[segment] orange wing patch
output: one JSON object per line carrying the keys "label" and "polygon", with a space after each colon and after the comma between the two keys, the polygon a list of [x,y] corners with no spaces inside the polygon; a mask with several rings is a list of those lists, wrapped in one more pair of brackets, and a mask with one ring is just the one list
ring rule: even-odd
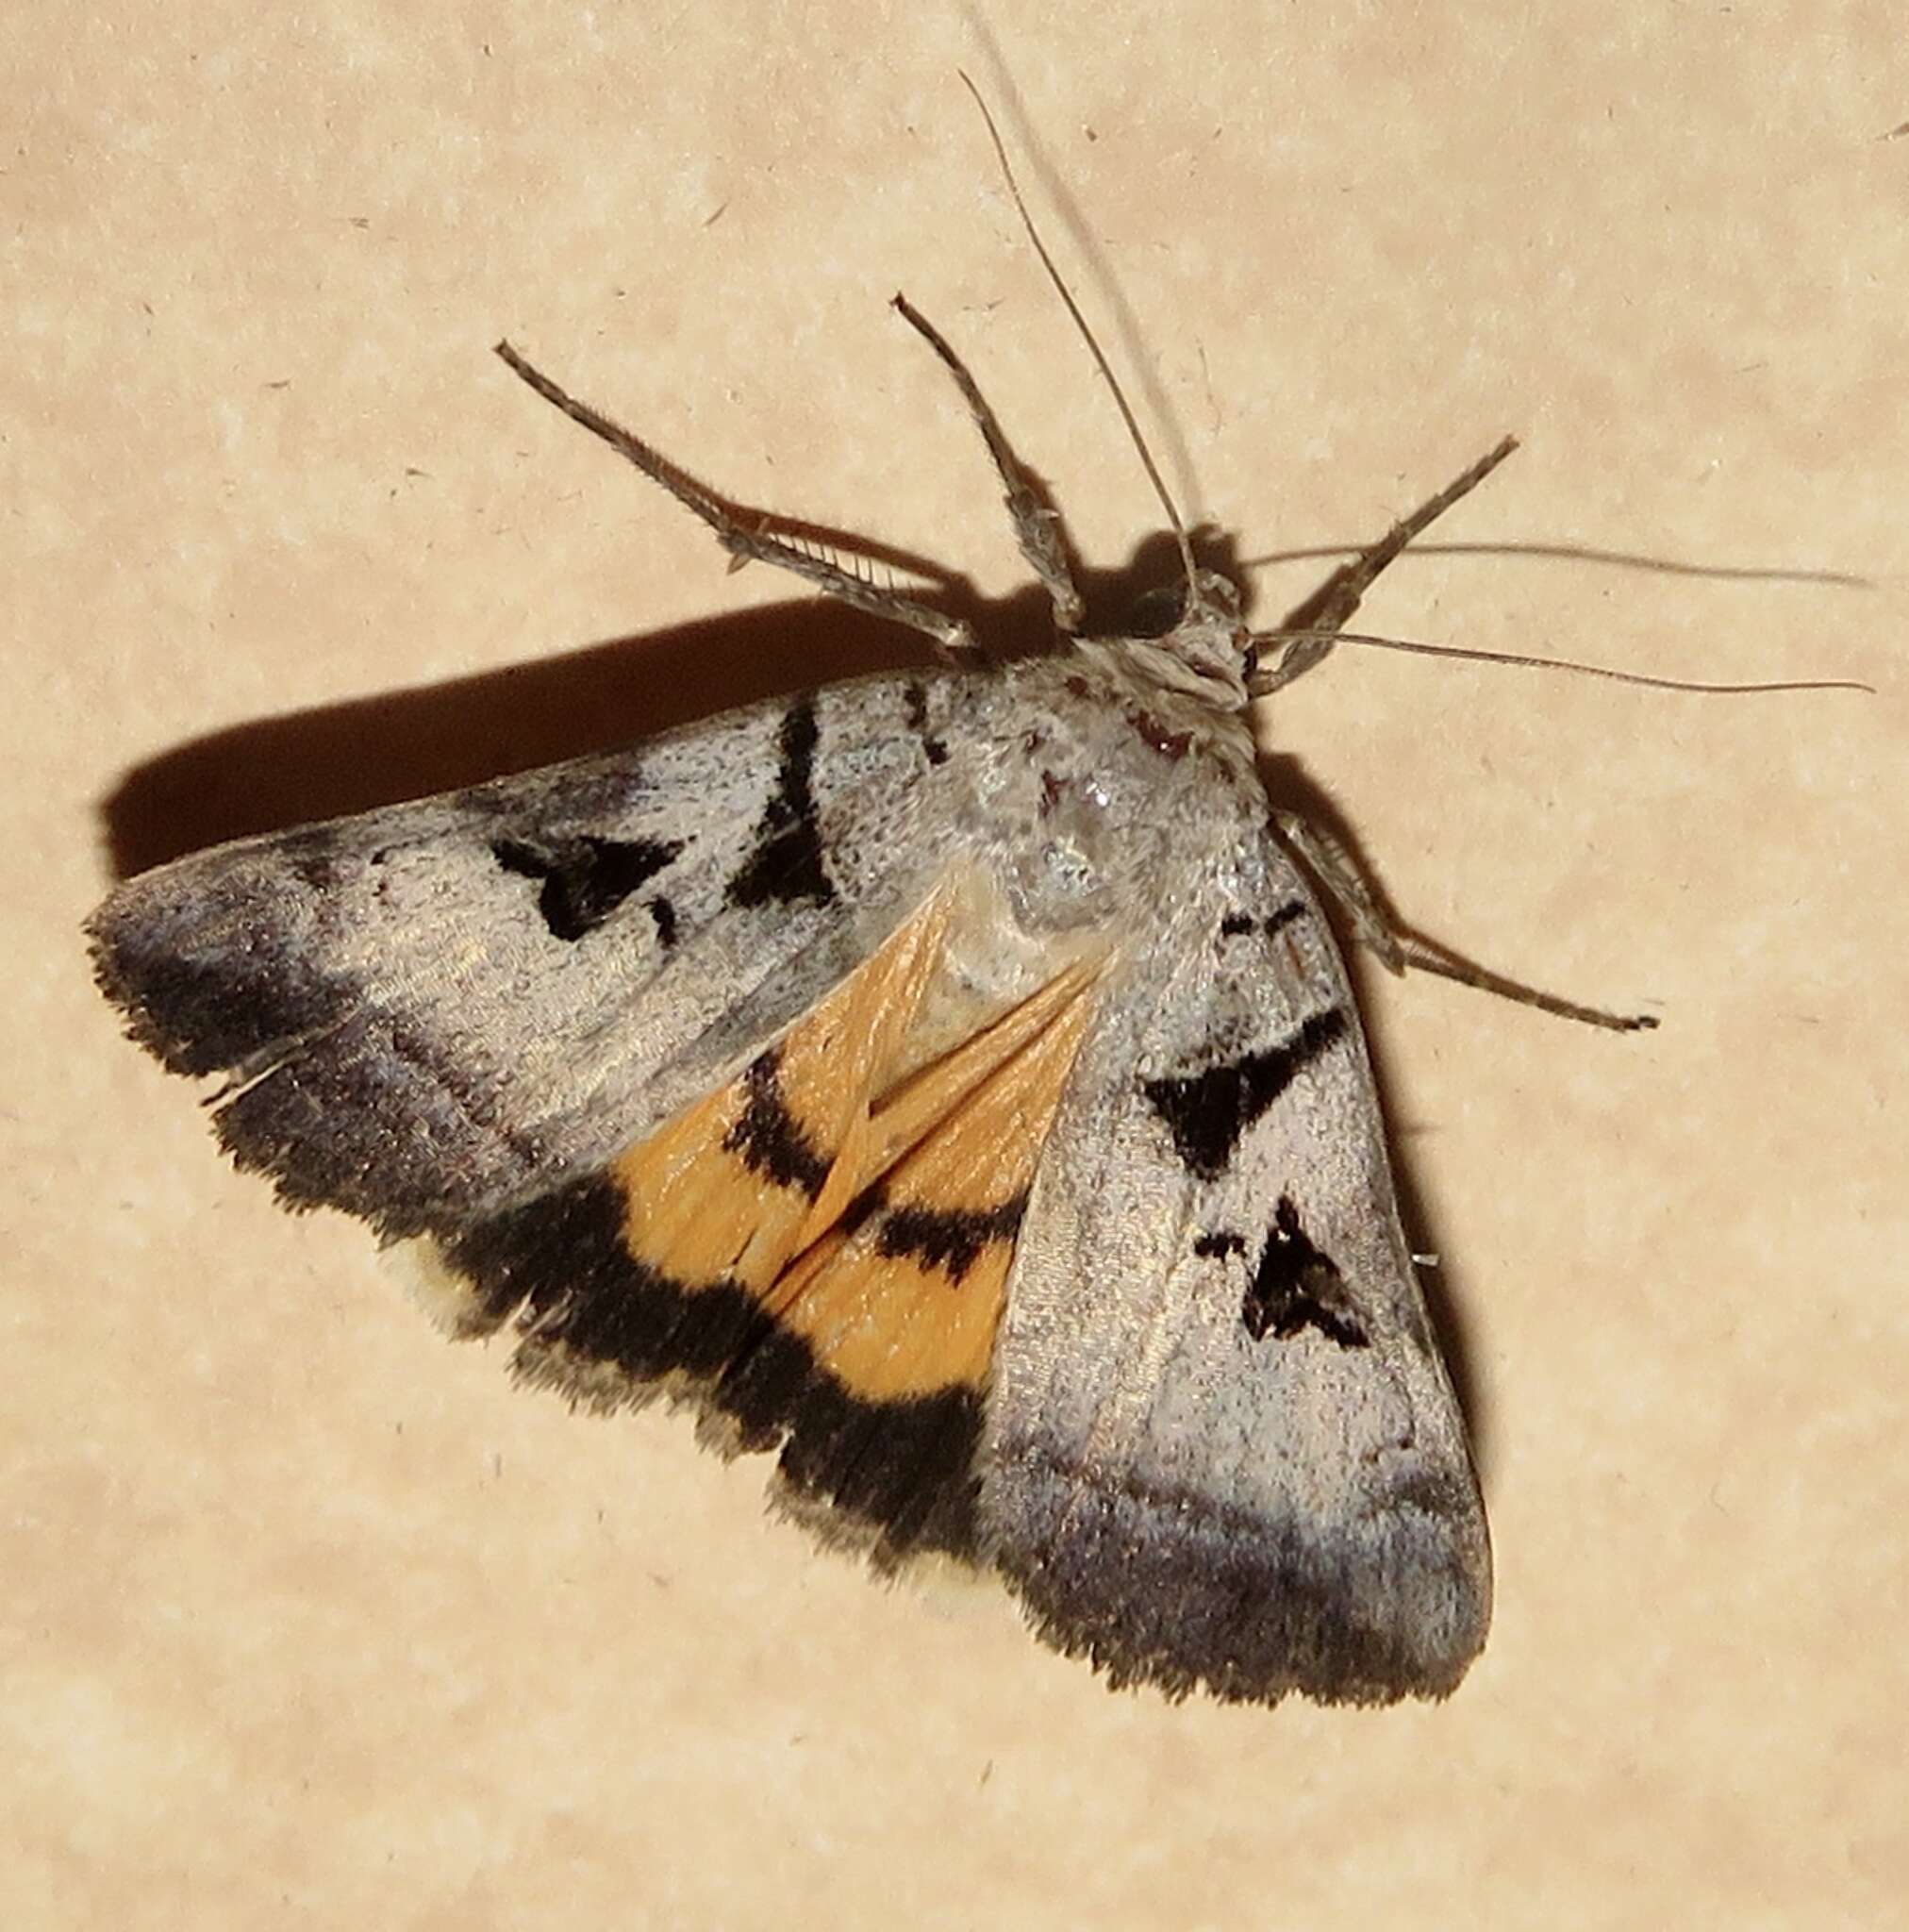
{"label": "orange wing patch", "polygon": [[[798,1336],[844,1388],[863,1401],[896,1401],[986,1382],[1015,1241],[1040,1155],[1088,1013],[1090,972],[1075,969],[913,1083],[913,1093],[878,1112],[872,1124],[878,1142],[925,1118],[936,1123],[910,1151],[862,1194],[841,1226],[825,1236],[781,1276],[764,1301],[777,1320]],[[1030,1032],[1025,1008],[1046,1008],[1049,1023]],[[968,1077],[984,1061],[989,1069],[976,1084]]]}
{"label": "orange wing patch", "polygon": [[693,1105],[617,1159],[608,1175],[624,1201],[623,1241],[632,1258],[690,1297],[713,1289],[742,1290],[855,1398],[872,1403],[985,1384],[1016,1235],[1043,1145],[1082,1037],[1103,961],[1077,960],[973,1035],[918,1071],[921,1022],[941,968],[955,892],[935,894],[885,945],[726,1087]]}
{"label": "orange wing patch", "polygon": [[757,1295],[767,1290],[797,1252],[839,1215],[855,1193],[856,1172],[864,1163],[872,1094],[891,1077],[900,1047],[932,981],[950,921],[948,894],[937,894],[882,947],[726,1087],[692,1105],[612,1163],[609,1177],[627,1198],[626,1241],[631,1254],[689,1292],[728,1281]]}

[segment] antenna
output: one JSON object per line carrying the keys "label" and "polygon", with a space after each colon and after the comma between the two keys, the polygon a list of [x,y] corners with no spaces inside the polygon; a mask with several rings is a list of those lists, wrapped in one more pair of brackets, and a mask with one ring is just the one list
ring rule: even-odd
{"label": "antenna", "polygon": [[1024,201],[999,130],[984,98],[966,73],[956,69],[984,120],[1014,205],[1038,258],[1088,348],[1112,394],[1132,441],[1164,510],[1177,544],[1187,576],[1189,599],[1198,602],[1199,575],[1188,535],[1137,424],[1135,414],[1102,348],[1045,246]]}
{"label": "antenna", "polygon": [[[1375,635],[1302,626],[1253,633],[1254,644],[1288,641],[1339,643],[1390,650],[1405,654],[1507,666],[1561,671],[1624,684],[1685,693],[1710,694],[1751,694],[1832,691],[1854,691],[1875,695],[1876,687],[1854,679],[1787,680],[1740,683],[1685,680],[1631,672],[1586,662],[1536,655],[1504,653]],[[1264,679],[1249,680],[1254,695],[1263,695],[1286,680],[1273,672]]]}

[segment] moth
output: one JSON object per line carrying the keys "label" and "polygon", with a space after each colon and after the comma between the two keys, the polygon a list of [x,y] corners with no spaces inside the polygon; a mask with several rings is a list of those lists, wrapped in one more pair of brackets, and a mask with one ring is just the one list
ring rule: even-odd
{"label": "moth", "polygon": [[1331,843],[1273,811],[1257,771],[1251,705],[1322,658],[1381,569],[1507,453],[1502,446],[1336,573],[1286,628],[1253,633],[1235,585],[1199,565],[1174,516],[1185,575],[1164,624],[1096,635],[1049,512],[953,348],[898,296],[959,387],[997,466],[1019,542],[1054,603],[1054,648],[1007,662],[989,658],[965,624],[749,519],[500,344],[511,368],[707,521],[736,560],[762,559],[935,640],[943,661],[765,702],[603,756],[198,854],[120,885],[89,924],[98,980],[139,1042],[176,1074],[214,1077],[217,1137],[292,1208],[339,1208],[409,1252],[452,1335],[508,1334],[515,1375],[599,1412],[662,1399],[692,1408],[715,1448],[772,1455],[781,1507],[884,1571],[945,1555],[1004,1578],[1042,1640],[1126,1683],[1231,1699],[1373,1702],[1449,1693],[1486,1640],[1492,1589],[1486,1524],[1463,1427],[1396,1208],[1378,1102],[1350,985],[1307,867],[1394,966],[1406,956]]}

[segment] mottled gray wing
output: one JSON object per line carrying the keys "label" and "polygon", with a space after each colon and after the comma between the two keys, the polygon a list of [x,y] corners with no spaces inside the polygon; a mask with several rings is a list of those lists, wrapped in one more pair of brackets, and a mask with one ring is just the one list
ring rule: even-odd
{"label": "mottled gray wing", "polygon": [[217,1110],[220,1137],[240,1165],[270,1174],[289,1203],[343,1208],[390,1237],[446,1232],[602,1162],[735,1066],[869,954],[942,867],[960,826],[937,789],[960,784],[945,735],[951,715],[981,701],[976,680],[942,675],[875,678],[759,706],[658,738],[627,753],[570,763],[425,801],[220,847],[132,879],[110,895],[90,924],[98,976],[138,1040],[177,1073],[228,1075]]}
{"label": "mottled gray wing", "polygon": [[1453,1392],[1436,1349],[1396,1209],[1367,1053],[1342,966],[1317,907],[1271,833],[1248,832],[1229,863],[1185,881],[1174,915],[1108,990],[1108,1016],[1087,1042],[1022,1224],[985,1426],[979,1534],[1051,1642],[1089,1656],[1114,1678],[1263,1700],[1297,1690],[1323,1699],[1367,1701],[1449,1691],[1484,1641],[1489,1612],[1489,1554],[1484,1514]]}

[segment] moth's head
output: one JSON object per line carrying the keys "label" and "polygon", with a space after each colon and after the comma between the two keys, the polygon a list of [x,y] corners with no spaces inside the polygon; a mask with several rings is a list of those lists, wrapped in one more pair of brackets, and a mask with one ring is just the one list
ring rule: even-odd
{"label": "moth's head", "polygon": [[1224,709],[1241,709],[1250,702],[1249,683],[1256,668],[1257,657],[1253,637],[1243,618],[1244,597],[1231,578],[1201,567],[1187,578],[1146,594],[1134,608],[1124,627],[1131,639],[1153,642],[1164,682]]}

